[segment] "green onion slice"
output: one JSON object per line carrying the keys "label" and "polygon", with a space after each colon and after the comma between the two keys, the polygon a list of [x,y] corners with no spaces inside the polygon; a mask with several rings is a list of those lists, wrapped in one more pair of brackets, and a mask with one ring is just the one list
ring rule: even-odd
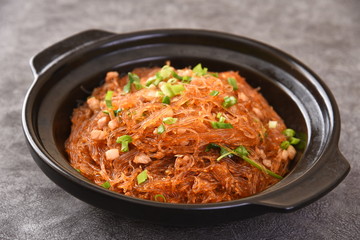
{"label": "green onion slice", "polygon": [[170,104],[170,97],[168,96],[164,96],[162,99],[162,103],[169,104]]}
{"label": "green onion slice", "polygon": [[281,148],[285,150],[290,146],[290,142],[286,140],[287,141],[283,141],[280,145]]}
{"label": "green onion slice", "polygon": [[165,117],[164,119],[163,117],[163,122],[166,124],[170,124],[168,125],[176,123],[178,119],[176,118],[169,117]]}
{"label": "green onion slice", "polygon": [[233,90],[238,90],[238,87],[237,82],[235,78],[229,77],[227,80],[229,84],[233,87]]}
{"label": "green onion slice", "polygon": [[237,103],[237,99],[233,96],[228,96],[224,97],[224,102],[222,104],[223,107],[228,108],[236,104]]}
{"label": "green onion slice", "polygon": [[181,84],[172,85],[169,83],[164,83],[160,88],[161,90],[166,96],[173,97],[177,95],[180,95],[185,89],[185,87]]}
{"label": "green onion slice", "polygon": [[157,133],[159,134],[163,134],[161,133],[165,132],[166,129],[164,124],[161,124],[157,129]]}
{"label": "green onion slice", "polygon": [[219,91],[214,90],[210,92],[210,95],[213,96],[217,96],[219,93]]}
{"label": "green onion slice", "polygon": [[294,137],[296,133],[293,129],[287,128],[289,129],[285,129],[282,133],[287,137]]}
{"label": "green onion slice", "polygon": [[229,123],[219,122],[211,121],[211,126],[215,129],[229,129],[234,127]]}
{"label": "green onion slice", "polygon": [[118,137],[116,140],[117,143],[121,143],[122,144],[121,149],[122,152],[126,152],[130,150],[129,149],[128,144],[132,142],[133,140],[131,136],[127,135],[123,135],[123,136]]}
{"label": "green onion slice", "polygon": [[289,141],[291,145],[295,145],[299,143],[301,140],[299,138],[291,137],[290,136]]}
{"label": "green onion slice", "polygon": [[140,184],[146,181],[148,177],[147,175],[147,171],[146,169],[142,171],[137,177],[137,183]]}
{"label": "green onion slice", "polygon": [[277,121],[269,121],[268,123],[268,127],[272,129],[276,128],[278,123]]}
{"label": "green onion slice", "polygon": [[123,90],[125,93],[129,93],[131,90],[131,86],[133,83],[136,89],[137,90],[139,90],[144,87],[141,85],[139,76],[136,74],[129,72],[128,75],[129,80],[125,86],[124,86]]}
{"label": "green onion slice", "polygon": [[109,109],[113,108],[112,103],[112,101],[113,91],[107,91],[106,95],[105,96],[105,101],[107,108],[111,108]]}
{"label": "green onion slice", "polygon": [[168,78],[172,76],[173,71],[172,67],[171,67],[168,65],[164,65],[160,71],[159,70],[158,76],[163,80]]}
{"label": "green onion slice", "polygon": [[208,70],[209,69],[205,67],[203,68],[200,62],[199,64],[198,64],[194,67],[192,71],[196,74],[194,75],[201,76],[202,76],[206,74]]}
{"label": "green onion slice", "polygon": [[104,182],[104,183],[99,186],[101,186],[107,189],[109,189],[111,186],[109,181],[108,181]]}
{"label": "green onion slice", "polygon": [[[165,199],[164,195],[160,194],[158,194],[154,196],[154,200],[160,202],[165,202],[166,204],[166,197]],[[163,200],[160,200],[161,199]]]}

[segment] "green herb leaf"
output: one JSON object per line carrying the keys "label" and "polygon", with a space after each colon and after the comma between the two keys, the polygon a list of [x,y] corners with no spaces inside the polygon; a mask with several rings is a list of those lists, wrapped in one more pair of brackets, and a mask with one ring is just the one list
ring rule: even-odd
{"label": "green herb leaf", "polygon": [[223,107],[228,108],[236,104],[237,103],[237,99],[233,96],[228,96],[224,97],[224,102],[222,104]]}
{"label": "green herb leaf", "polygon": [[122,110],[121,108],[113,111],[115,116],[118,116],[119,113],[123,111]]}
{"label": "green herb leaf", "polygon": [[112,101],[113,91],[107,91],[106,95],[105,96],[105,101],[107,108],[111,108],[109,109],[113,108],[112,103]]}
{"label": "green herb leaf", "polygon": [[208,70],[209,69],[205,67],[203,68],[200,62],[199,64],[198,64],[194,67],[192,71],[196,74],[194,75],[201,76],[202,76],[206,74]]}
{"label": "green herb leaf", "polygon": [[148,177],[147,174],[147,170],[143,170],[137,177],[137,183],[140,184],[146,181]]}
{"label": "green herb leaf", "polygon": [[219,91],[214,90],[210,92],[210,95],[213,96],[217,96],[219,93]]}
{"label": "green herb leaf", "polygon": [[170,124],[168,125],[176,123],[178,119],[176,118],[169,117],[165,117],[164,119],[163,117],[163,122],[166,124]]}
{"label": "green herb leaf", "polygon": [[245,156],[246,158],[249,154],[249,153],[245,147],[241,145],[235,149],[233,150],[241,156],[243,157]]}
{"label": "green herb leaf", "polygon": [[[257,168],[262,171],[271,176],[279,179],[283,179],[283,177],[269,170],[264,166],[247,157],[246,151],[247,152],[246,148],[242,146],[239,150],[237,147],[237,151],[234,151],[224,146],[220,145],[221,147],[225,149],[229,152],[241,158],[248,163],[253,166]],[[243,148],[245,148],[246,152],[245,152]]]}
{"label": "green herb leaf", "polygon": [[130,150],[129,149],[128,144],[132,142],[133,140],[131,136],[127,135],[123,135],[123,136],[118,137],[116,140],[117,143],[121,143],[122,144],[121,149],[122,152],[126,152]]}
{"label": "green herb leaf", "polygon": [[214,149],[219,148],[221,147],[217,144],[213,143],[209,143],[206,147],[205,152],[211,151],[210,150],[210,149]]}
{"label": "green herb leaf", "polygon": [[109,189],[111,186],[109,181],[108,181],[104,182],[104,183],[99,186],[101,186],[107,189]]}
{"label": "green herb leaf", "polygon": [[229,84],[233,87],[233,90],[238,90],[238,87],[237,82],[235,78],[229,77],[227,80]]}

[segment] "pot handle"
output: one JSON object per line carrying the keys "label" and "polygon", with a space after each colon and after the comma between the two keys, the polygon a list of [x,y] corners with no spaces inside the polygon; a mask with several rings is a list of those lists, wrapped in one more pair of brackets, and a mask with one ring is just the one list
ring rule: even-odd
{"label": "pot handle", "polygon": [[346,176],[350,170],[350,166],[347,160],[343,156],[337,148],[334,153],[323,156],[323,161],[320,160],[316,165],[301,177],[301,180],[292,182],[281,188],[281,192],[279,191],[264,195],[264,198],[261,198],[254,204],[271,207],[282,210],[295,210],[311,203],[328,193],[338,185]]}
{"label": "pot handle", "polygon": [[56,43],[42,51],[33,57],[30,61],[31,68],[33,73],[35,77],[41,73],[44,68],[51,63],[63,55],[70,52],[70,51],[104,38],[115,35],[115,33],[99,30],[93,29],[95,30],[89,30],[81,32]]}

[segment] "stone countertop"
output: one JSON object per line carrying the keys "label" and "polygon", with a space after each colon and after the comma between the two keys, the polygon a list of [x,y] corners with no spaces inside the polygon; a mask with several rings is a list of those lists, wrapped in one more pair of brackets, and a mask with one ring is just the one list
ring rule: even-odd
{"label": "stone countertop", "polygon": [[[97,0],[83,1],[78,0],[50,1],[2,0],[0,6],[0,113],[1,132],[0,137],[0,239],[203,239],[353,239],[360,236],[360,206],[359,202],[360,164],[359,160],[360,150],[360,106],[358,102],[360,91],[360,1],[313,0],[293,1],[281,0],[261,1],[213,0],[209,1],[201,0],[164,1],[160,0],[134,1]],[[95,28],[119,33],[158,28],[189,28],[215,30],[249,37],[267,43],[293,55],[311,68],[322,78],[336,98],[341,114],[342,124],[339,148],[351,165],[352,169],[346,179],[330,193],[308,206],[291,213],[270,213],[252,218],[208,227],[193,227],[183,228],[164,226],[128,219],[93,207],[71,196],[56,185],[45,176],[32,159],[26,146],[21,127],[21,110],[24,97],[33,80],[28,62],[33,55],[56,42],[81,31]]]}

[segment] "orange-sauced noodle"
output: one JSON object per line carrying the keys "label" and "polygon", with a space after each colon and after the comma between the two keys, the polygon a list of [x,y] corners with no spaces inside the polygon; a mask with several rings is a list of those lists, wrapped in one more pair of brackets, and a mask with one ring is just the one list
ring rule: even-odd
{"label": "orange-sauced noodle", "polygon": [[[282,120],[257,90],[252,88],[238,72],[230,71],[216,73],[210,72],[200,64],[193,68],[175,69],[168,64],[161,68],[137,68],[127,75],[121,77],[117,72],[108,72],[104,84],[96,89],[83,105],[73,110],[71,134],[65,144],[71,165],[84,176],[97,184],[116,192],[138,198],[171,203],[212,203],[239,199],[261,192],[276,183],[287,173],[290,160],[294,158],[296,151],[291,145],[285,148],[279,146],[288,138],[282,133],[286,128]],[[239,147],[246,150],[245,155],[234,154]],[[251,164],[244,159],[253,161],[258,167]]]}

